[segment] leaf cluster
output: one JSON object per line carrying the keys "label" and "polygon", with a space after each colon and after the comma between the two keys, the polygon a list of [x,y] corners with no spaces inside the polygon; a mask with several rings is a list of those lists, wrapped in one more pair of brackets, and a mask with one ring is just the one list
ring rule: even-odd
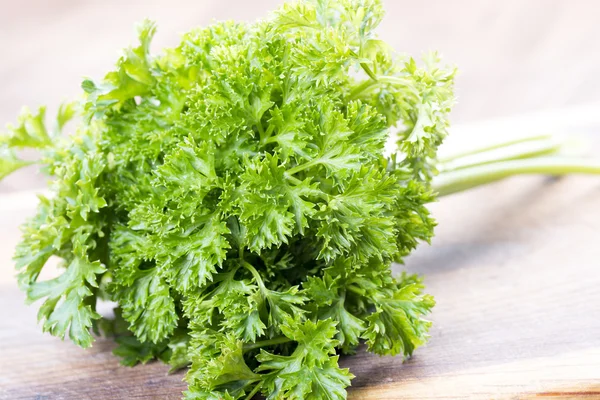
{"label": "leaf cluster", "polygon": [[[15,255],[20,283],[31,301],[43,300],[39,315],[44,330],[85,347],[92,345],[92,330],[99,328],[118,338],[117,352],[128,366],[158,357],[178,368],[189,365],[187,399],[248,399],[258,392],[270,399],[344,399],[352,375],[338,364],[338,353],[353,353],[362,340],[374,354],[409,356],[426,341],[430,323],[424,318],[435,303],[415,276],[392,277],[391,266],[433,235],[434,222],[425,205],[435,199],[430,187],[436,150],[446,134],[447,116],[453,101],[452,84],[454,70],[440,67],[436,56],[426,57],[422,64],[394,53],[374,32],[384,15],[378,0],[317,0],[285,4],[267,20],[253,23],[219,22],[184,34],[180,45],[155,56],[149,52],[155,25],[147,20],[139,27],[139,46],[126,49],[114,70],[99,81],[84,80],[85,100],[60,109],[55,130],[46,130],[44,108],[36,114],[26,112],[1,140],[0,174],[6,174],[22,165],[14,150],[28,146],[41,149],[54,196],[41,199],[37,214],[23,227],[23,239]],[[52,255],[65,261],[61,276],[48,281],[38,281],[38,274]],[[94,308],[102,298],[118,303],[115,321],[102,320]],[[61,139],[57,133],[77,111],[82,119],[72,136]],[[384,143],[396,132],[399,152],[389,159],[384,156]]]}

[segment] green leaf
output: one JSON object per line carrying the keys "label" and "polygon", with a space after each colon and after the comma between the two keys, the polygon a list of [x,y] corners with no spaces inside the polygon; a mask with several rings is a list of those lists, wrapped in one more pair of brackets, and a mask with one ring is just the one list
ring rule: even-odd
{"label": "green leaf", "polygon": [[113,354],[121,358],[121,365],[133,367],[139,363],[144,364],[160,356],[166,349],[164,343],[157,344],[149,342],[140,342],[135,336],[118,336],[115,340],[118,345],[113,351]]}
{"label": "green leaf", "polygon": [[344,352],[349,352],[353,350],[356,345],[358,345],[361,337],[366,328],[366,326],[363,320],[355,316],[345,308],[344,300],[343,296],[331,306],[323,310],[318,316],[322,319],[330,319],[336,322],[338,331],[335,336]]}
{"label": "green leaf", "polygon": [[107,74],[102,82],[97,84],[87,78],[82,84],[82,88],[88,93],[86,108],[99,115],[109,108],[117,108],[136,96],[140,96],[148,93],[155,82],[154,74],[151,70],[150,43],[156,31],[156,24],[146,19],[138,28],[138,35],[140,43],[138,47],[126,49],[124,54],[117,63],[117,70]]}
{"label": "green leaf", "polygon": [[43,196],[39,196],[40,201],[37,209],[37,213],[34,217],[30,219],[21,227],[24,237],[23,241],[17,245],[14,258],[16,269],[19,271],[17,276],[20,287],[25,290],[36,281],[42,269],[50,257],[63,247],[70,240],[71,227],[64,215],[65,204],[51,200]]}
{"label": "green leaf", "polygon": [[98,262],[93,262],[80,258],[75,258],[67,267],[64,273],[58,277],[48,281],[35,282],[29,285],[27,292],[29,302],[45,298],[38,314],[38,319],[43,322],[43,330],[61,338],[68,334],[71,340],[82,347],[90,347],[93,340],[89,330],[92,326],[93,321],[100,317],[88,302],[89,298],[93,298],[93,293],[90,287],[97,288],[97,275],[101,274],[107,270]]}
{"label": "green leaf", "polygon": [[0,180],[1,180],[13,172],[23,167],[31,164],[31,162],[24,161],[17,158],[13,151],[9,148],[0,145]]}
{"label": "green leaf", "polygon": [[56,122],[56,134],[61,133],[65,125],[74,118],[78,114],[79,110],[78,108],[79,106],[77,102],[67,102],[61,104],[58,111]]}
{"label": "green leaf", "polygon": [[160,275],[158,269],[154,267],[146,270],[138,270],[131,286],[127,287],[114,286],[114,291],[119,291],[118,297],[127,301],[123,301],[123,316],[130,324],[129,328],[141,342],[149,341],[153,343],[158,343],[167,338],[176,328],[178,321],[178,317],[175,310],[175,303],[170,294],[169,287],[165,281]]}
{"label": "green leaf", "polygon": [[236,337],[240,338],[245,341],[252,342],[256,341],[258,337],[264,336],[267,327],[261,317],[261,310],[264,315],[264,300],[258,291],[250,292],[237,291],[237,299],[230,297],[228,303],[220,307],[225,318],[221,324],[223,328],[227,329],[234,333]]}
{"label": "green leaf", "polygon": [[344,273],[338,274],[335,278],[330,274],[335,272],[333,270],[327,272],[321,277],[309,277],[303,285],[306,291],[308,298],[312,300],[311,306],[315,309],[315,312],[319,319],[324,320],[331,320],[336,323],[337,330],[335,338],[339,343],[339,347],[346,353],[351,353],[359,343],[362,333],[366,330],[366,325],[362,318],[355,315],[347,309],[351,304],[347,304],[346,277]]}
{"label": "green leaf", "polygon": [[350,178],[346,180],[346,187],[339,193],[331,197],[327,204],[321,207],[315,218],[321,221],[316,234],[319,244],[320,253],[319,257],[329,262],[340,256],[350,256],[359,260],[367,260],[373,257],[384,259],[388,259],[395,256],[397,249],[394,239],[393,220],[387,218],[387,214],[392,212],[394,202],[399,189],[396,179],[383,171],[363,166],[358,172],[352,174]]}
{"label": "green leaf", "polygon": [[168,373],[172,373],[186,367],[191,363],[188,351],[190,339],[188,332],[183,329],[181,332],[175,335],[169,340],[168,344],[169,352],[168,363],[171,367]]}
{"label": "green leaf", "polygon": [[197,345],[191,352],[192,365],[185,379],[190,383],[190,394],[202,395],[207,396],[212,392],[228,393],[232,398],[238,398],[250,390],[251,386],[261,379],[261,375],[255,373],[247,366],[243,356],[243,343],[232,336],[204,332],[195,337]]}
{"label": "green leaf", "polygon": [[432,323],[424,318],[436,303],[431,296],[422,294],[422,284],[411,277],[405,277],[405,283],[400,283],[389,298],[382,298],[376,299],[376,311],[366,318],[368,322],[368,326],[362,337],[367,341],[369,351],[382,355],[391,355],[402,354],[407,357],[412,355],[415,348],[424,344],[429,337],[427,333]]}
{"label": "green leaf", "polygon": [[307,321],[302,324],[290,321],[281,328],[286,336],[298,342],[296,350],[289,356],[276,355],[262,350],[256,359],[261,363],[256,371],[267,371],[268,373],[263,379],[263,392],[269,399],[292,398],[333,399],[344,399],[346,395],[346,387],[350,385],[350,381],[354,376],[346,369],[339,369],[338,364],[338,357],[334,355],[337,342],[333,337],[336,331],[335,323],[329,320],[315,322]]}
{"label": "green leaf", "polygon": [[315,214],[314,204],[311,199],[322,194],[315,185],[310,183],[310,179],[295,184],[289,182],[286,178],[286,172],[277,155],[273,156],[267,154],[263,160],[255,159],[247,162],[246,170],[242,178],[244,182],[240,189],[238,204],[240,211],[240,221],[244,226],[247,232],[248,246],[251,250],[258,252],[263,249],[289,242],[288,238],[296,231],[302,233],[308,224],[308,219]]}
{"label": "green leaf", "polygon": [[167,274],[171,277],[175,287],[182,293],[186,293],[204,285],[211,280],[216,271],[216,267],[220,267],[225,259],[227,250],[231,247],[225,236],[229,231],[225,223],[219,220],[218,216],[212,216],[203,223],[199,223],[200,227],[191,233],[173,234],[164,239],[164,244],[170,253],[162,255],[167,259],[163,268],[168,268]]}
{"label": "green leaf", "polygon": [[193,191],[194,195],[200,197],[204,196],[212,189],[218,186],[218,178],[215,171],[214,148],[208,141],[197,145],[192,137],[188,135],[176,149],[165,157],[164,163],[156,170],[157,184],[162,185],[175,192],[172,196],[182,195],[189,191]]}
{"label": "green leaf", "polygon": [[280,291],[270,290],[266,291],[266,299],[269,305],[269,315],[268,320],[270,326],[274,327],[276,332],[284,329],[284,324],[290,317],[299,317],[303,315],[304,311],[301,307],[307,300],[303,293],[300,292],[297,286],[293,286],[284,291]]}
{"label": "green leaf", "polygon": [[9,134],[0,136],[0,146],[1,144],[14,148],[30,148],[41,149],[51,145],[52,141],[45,124],[46,107],[40,107],[37,113],[33,114],[28,108],[24,108],[19,116],[17,126],[8,125]]}

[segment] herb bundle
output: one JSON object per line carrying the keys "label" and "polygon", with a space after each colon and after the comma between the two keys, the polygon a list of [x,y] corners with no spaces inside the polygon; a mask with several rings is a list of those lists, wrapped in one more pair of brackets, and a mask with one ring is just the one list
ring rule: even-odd
{"label": "herb bundle", "polygon": [[[42,300],[39,315],[43,330],[87,348],[100,329],[120,343],[115,351],[128,366],[158,358],[178,369],[189,365],[187,399],[248,399],[260,392],[269,399],[343,399],[353,375],[338,366],[338,353],[352,354],[362,340],[373,354],[409,356],[427,340],[428,314],[434,304],[418,277],[405,274],[393,278],[390,267],[433,236],[434,222],[425,206],[435,199],[432,180],[437,171],[436,150],[446,135],[455,69],[441,66],[435,53],[418,62],[394,53],[374,32],[384,14],[378,0],[321,0],[285,4],[267,20],[251,23],[221,22],[184,34],[180,45],[155,56],[148,51],[156,26],[147,20],[139,28],[139,46],[127,49],[115,67],[102,81],[83,81],[84,99],[61,107],[51,129],[45,126],[45,109],[24,113],[0,140],[0,178],[25,164],[14,150],[26,147],[40,149],[53,196],[41,197],[37,213],[23,228],[23,239],[15,254],[19,283],[30,301]],[[444,193],[474,184],[504,176],[477,175],[481,164],[461,165],[458,176],[442,185]],[[61,275],[45,282],[37,279],[43,267],[53,255],[63,260]],[[98,300],[116,301],[115,318],[106,320],[95,311]],[[397,154],[385,158],[383,148],[391,133],[397,136]],[[79,114],[81,122],[70,137],[59,134],[67,122]]]}

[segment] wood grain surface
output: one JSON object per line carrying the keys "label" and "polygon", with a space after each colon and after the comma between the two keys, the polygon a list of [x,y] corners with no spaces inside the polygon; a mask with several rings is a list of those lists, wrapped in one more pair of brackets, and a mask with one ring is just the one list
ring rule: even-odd
{"label": "wood grain surface", "polygon": [[[571,177],[559,180],[526,176],[445,198],[431,207],[440,224],[432,246],[420,248],[407,262],[406,268],[425,275],[428,289],[437,299],[431,342],[404,365],[399,358],[380,358],[363,352],[340,361],[357,376],[349,393],[354,399],[600,399],[600,181],[593,177]],[[427,1],[383,0],[388,13],[381,27],[381,36],[399,50],[418,55],[424,50],[437,49],[462,70],[457,81],[458,102],[454,121],[466,121],[600,100],[600,45],[599,2],[588,0]],[[133,23],[149,16],[160,24],[154,49],[174,44],[181,32],[214,19],[256,19],[282,2],[278,0],[100,0],[0,0],[0,126],[14,119],[21,106],[49,104],[51,109],[64,99],[76,95],[83,76],[99,77],[112,67],[120,49],[134,40]],[[34,211],[35,195],[14,191],[39,187],[44,182],[31,167],[0,183],[0,303],[0,399],[54,400],[179,399],[185,386],[182,373],[167,375],[167,368],[157,362],[133,368],[120,367],[109,342],[100,338],[88,351],[42,333],[36,322],[36,306],[26,307],[13,279],[12,251],[18,240],[18,225]],[[597,134],[600,128],[600,104],[568,111],[561,108],[534,116],[462,126],[475,139],[482,135],[554,130]],[[600,147],[597,143],[588,145],[597,155]]]}
{"label": "wood grain surface", "polygon": [[[355,356],[342,358],[340,362],[356,375],[349,392],[352,399],[571,399],[575,398],[600,399],[600,206],[600,178],[574,176],[563,179],[536,177],[519,177],[445,198],[430,207],[440,223],[432,246],[423,246],[407,260],[406,269],[425,275],[427,287],[438,303],[432,316],[434,323],[429,344],[419,349],[410,361],[402,363],[400,358],[374,356],[361,351]],[[158,362],[132,368],[122,367],[111,353],[112,343],[99,338],[91,349],[85,350],[42,333],[36,323],[36,308],[23,305],[24,295],[17,290],[10,258],[18,237],[18,226],[32,210],[36,200],[32,192],[0,196],[0,399],[178,399],[185,386],[182,373],[167,376],[167,368]],[[458,127],[449,145],[470,142],[473,136],[485,132],[497,134],[511,127],[526,131],[568,128],[590,134],[589,151],[598,154],[600,114],[590,112],[600,107],[593,106]]]}

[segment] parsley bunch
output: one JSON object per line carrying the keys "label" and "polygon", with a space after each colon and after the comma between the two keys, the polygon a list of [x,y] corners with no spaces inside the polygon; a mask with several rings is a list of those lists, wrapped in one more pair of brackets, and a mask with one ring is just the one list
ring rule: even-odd
{"label": "parsley bunch", "polygon": [[[39,317],[45,331],[88,348],[99,329],[117,338],[116,352],[128,366],[158,358],[177,368],[188,366],[186,399],[247,399],[260,392],[269,399],[343,399],[353,375],[338,366],[338,353],[353,353],[362,340],[374,354],[409,356],[426,341],[430,322],[425,319],[435,302],[415,276],[392,277],[390,263],[399,262],[421,242],[431,240],[434,224],[425,205],[435,199],[430,181],[436,172],[435,153],[446,134],[455,70],[441,67],[435,54],[427,55],[422,63],[395,54],[373,32],[384,15],[378,0],[321,0],[285,4],[269,19],[250,24],[222,22],[184,34],[180,45],[155,56],[148,51],[156,26],[147,20],[139,27],[139,46],[127,49],[115,68],[100,81],[84,80],[84,100],[62,106],[52,127],[45,126],[45,108],[33,113],[26,111],[0,140],[0,178],[27,163],[18,158],[15,149],[26,147],[40,149],[45,172],[52,176],[50,197],[41,197],[37,213],[23,228],[23,240],[15,251],[19,283],[30,301],[42,300]],[[57,278],[40,282],[38,275],[51,256],[62,259],[62,273]],[[115,319],[103,319],[95,310],[102,298],[116,302]],[[397,135],[397,155],[384,157],[384,146],[391,132]],[[81,120],[72,136],[59,135],[67,122],[79,114]]]}

